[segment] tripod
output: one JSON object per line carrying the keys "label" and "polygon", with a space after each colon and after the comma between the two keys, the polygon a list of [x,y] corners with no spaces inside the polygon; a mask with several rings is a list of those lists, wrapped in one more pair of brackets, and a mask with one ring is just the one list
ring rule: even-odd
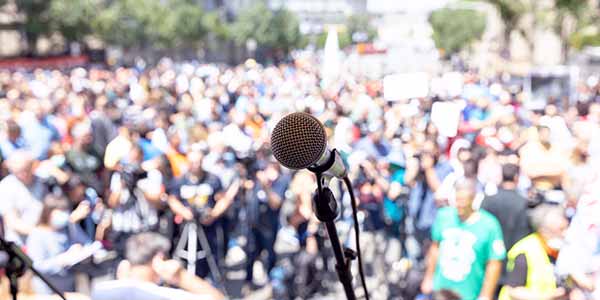
{"label": "tripod", "polygon": [[[197,267],[196,262],[200,259],[206,259],[210,271],[217,284],[224,290],[223,278],[215,258],[211,250],[210,245],[205,232],[203,226],[195,220],[193,221],[186,222],[183,228],[181,237],[178,242],[173,255],[177,258],[187,260],[187,272],[194,275]],[[199,245],[201,249],[197,249]]]}
{"label": "tripod", "polygon": [[0,237],[0,250],[5,251],[8,255],[8,259],[6,263],[5,271],[10,283],[10,290],[13,300],[17,300],[18,288],[18,278],[24,274],[27,268],[31,269],[33,273],[41,279],[50,289],[64,300],[67,300],[62,293],[55,287],[38,271],[34,268],[32,260],[24,253],[21,250],[15,243],[7,241]]}

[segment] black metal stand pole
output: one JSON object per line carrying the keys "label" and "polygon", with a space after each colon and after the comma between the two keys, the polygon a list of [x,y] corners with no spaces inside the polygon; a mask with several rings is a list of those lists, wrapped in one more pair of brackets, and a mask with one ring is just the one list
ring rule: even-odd
{"label": "black metal stand pole", "polygon": [[313,198],[315,214],[320,221],[325,223],[328,234],[336,260],[336,269],[338,277],[344,288],[347,300],[356,300],[354,289],[352,283],[351,264],[351,260],[356,257],[354,252],[350,249],[343,249],[338,236],[335,224],[334,222],[338,215],[337,202],[331,190],[327,187],[323,187],[323,179],[322,174],[318,173],[316,175],[318,187],[314,198]]}
{"label": "black metal stand pole", "polygon": [[24,273],[26,269],[31,269],[34,274],[38,277],[55,293],[64,300],[66,300],[65,296],[55,287],[37,270],[33,266],[32,260],[24,253],[21,250],[17,245],[12,242],[7,241],[0,237],[0,250],[8,252],[9,260],[8,265],[6,268],[6,272],[10,282],[10,289],[13,299],[16,300],[18,292],[18,278]]}

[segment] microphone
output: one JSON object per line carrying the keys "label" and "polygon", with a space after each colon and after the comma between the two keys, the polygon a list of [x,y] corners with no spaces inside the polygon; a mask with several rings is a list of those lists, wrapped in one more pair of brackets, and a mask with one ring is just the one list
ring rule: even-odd
{"label": "microphone", "polygon": [[347,169],[339,153],[335,150],[329,150],[327,143],[327,137],[323,124],[316,118],[309,114],[301,112],[296,112],[283,117],[276,125],[273,130],[271,137],[271,146],[273,154],[277,161],[282,165],[290,169],[297,170],[306,168],[315,173],[327,174],[342,179],[347,176]]}

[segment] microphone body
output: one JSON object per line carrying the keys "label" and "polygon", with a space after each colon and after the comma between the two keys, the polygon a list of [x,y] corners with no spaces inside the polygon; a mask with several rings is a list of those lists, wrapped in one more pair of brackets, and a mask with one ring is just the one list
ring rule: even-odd
{"label": "microphone body", "polygon": [[327,140],[325,130],[323,125],[318,119],[307,113],[298,112],[287,115],[278,122],[273,130],[271,137],[271,147],[275,158],[284,166],[290,169],[297,170],[306,168],[314,172],[332,176],[342,179],[347,175],[347,169],[339,153],[335,150],[330,150],[327,145]]}
{"label": "microphone body", "polygon": [[314,164],[306,168],[315,173],[320,173],[342,179],[347,176],[347,169],[340,154],[336,149],[330,151],[328,147],[319,160]]}

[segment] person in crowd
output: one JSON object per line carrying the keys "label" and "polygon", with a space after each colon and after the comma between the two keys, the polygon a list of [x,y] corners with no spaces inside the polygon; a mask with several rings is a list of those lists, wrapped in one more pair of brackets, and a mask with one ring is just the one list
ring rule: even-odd
{"label": "person in crowd", "polygon": [[[169,189],[168,205],[175,214],[185,222],[189,222],[197,220],[201,223],[207,236],[210,245],[210,249],[218,264],[222,262],[225,245],[223,239],[223,229],[221,219],[223,215],[231,205],[239,188],[239,184],[230,186],[228,189],[224,189],[219,178],[203,169],[202,165],[204,157],[204,153],[198,149],[190,149],[187,155],[188,166],[189,170],[179,179],[172,183]],[[204,258],[196,267],[196,274],[203,278],[210,274],[207,262]]]}
{"label": "person in crowd", "polygon": [[18,123],[22,130],[22,134],[26,144],[33,157],[42,160],[47,158],[47,153],[53,143],[60,139],[57,129],[48,121],[47,101],[42,102],[36,99],[28,99],[25,104],[25,109],[21,115],[19,116]]}
{"label": "person in crowd", "polygon": [[[111,212],[110,216],[111,226],[111,238],[117,251],[120,255],[124,254],[125,242],[131,235],[156,228],[158,220],[154,205],[144,197],[146,188],[155,188],[150,185],[143,185],[137,184],[142,180],[148,177],[148,173],[142,169],[142,152],[140,148],[136,146],[132,146],[126,158],[118,166],[119,170],[112,175],[109,188],[110,193],[108,198],[107,205]],[[153,200],[159,201],[161,199],[156,200],[153,196]]]}
{"label": "person in crowd", "polygon": [[15,121],[11,119],[5,123],[4,133],[0,142],[0,152],[4,160],[8,159],[13,152],[20,149],[25,149],[26,145],[21,133],[21,129],[19,125]]}
{"label": "person in crowd", "polygon": [[446,207],[439,210],[432,229],[432,238],[433,242],[426,258],[427,264],[425,276],[420,288],[425,295],[443,289],[447,289],[458,293],[462,299],[493,299],[497,283],[501,273],[502,262],[506,254],[500,225],[494,216],[483,210],[475,211],[472,206],[476,191],[476,182],[472,179],[461,179],[455,184],[456,194],[456,202],[455,207]]}
{"label": "person in crowd", "polygon": [[434,198],[434,194],[439,188],[443,180],[452,170],[451,165],[443,159],[440,152],[436,141],[427,139],[418,153],[414,153],[412,157],[407,160],[407,164],[405,176],[405,182],[411,189],[408,204],[408,212],[414,221],[417,240],[423,245],[427,244],[431,233],[431,228],[435,219],[437,208]]}
{"label": "person in crowd", "polygon": [[600,202],[596,201],[598,192],[595,188],[592,192],[588,192],[581,197],[577,204],[576,212],[571,221],[565,235],[565,243],[561,248],[556,263],[556,273],[560,276],[572,280],[574,286],[571,286],[574,290],[571,295],[572,299],[598,299],[600,296]]}
{"label": "person in crowd", "polygon": [[553,299],[565,299],[567,295],[565,287],[558,287],[558,279],[555,274],[554,264],[561,248],[564,243],[564,235],[568,225],[563,209],[557,206],[548,204],[541,204],[532,211],[531,222],[534,232],[520,240],[510,249],[507,255],[506,271],[507,270],[505,283],[500,292],[498,300]]}
{"label": "person in crowd", "polygon": [[34,174],[34,159],[28,152],[21,150],[14,152],[6,162],[10,174],[0,181],[0,195],[4,196],[0,201],[0,214],[4,217],[6,225],[5,235],[7,239],[23,245],[27,236],[33,230],[39,219],[42,208],[42,200],[47,192],[47,186],[38,178]]}
{"label": "person in crowd", "polygon": [[506,164],[502,166],[502,182],[496,194],[485,198],[482,203],[481,208],[489,212],[497,218],[500,223],[503,232],[504,242],[507,249],[511,249],[515,243],[531,233],[528,216],[527,217],[528,200],[517,191],[519,175],[520,171],[518,165],[512,164]]}
{"label": "person in crowd", "polygon": [[65,154],[66,163],[72,174],[78,177],[88,186],[93,188],[98,192],[103,192],[103,186],[102,177],[100,174],[103,153],[99,152],[102,149],[94,149],[92,130],[91,125],[87,122],[82,122],[75,124],[71,131],[71,137],[74,139],[70,149]]}
{"label": "person in crowd", "polygon": [[277,163],[270,162],[264,170],[259,170],[256,175],[256,183],[252,182],[253,186],[249,197],[246,198],[247,212],[249,227],[248,247],[247,251],[248,255],[246,263],[246,282],[249,286],[253,286],[253,272],[254,262],[259,258],[262,251],[266,250],[267,256],[266,270],[269,274],[275,265],[277,259],[274,247],[275,247],[276,236],[280,226],[280,210],[285,192],[287,190],[290,180],[288,176],[281,173],[281,169]]}
{"label": "person in crowd", "polygon": [[92,299],[101,300],[120,299],[124,298],[132,300],[155,299],[173,299],[221,300],[225,298],[223,293],[213,287],[207,282],[193,274],[186,272],[180,262],[172,259],[168,259],[168,254],[170,250],[170,243],[168,239],[156,233],[147,232],[134,235],[127,240],[125,259],[119,265],[117,270],[116,281],[105,282],[97,285],[92,292]]}
{"label": "person in crowd", "polygon": [[[43,206],[38,225],[29,233],[26,243],[27,251],[33,262],[35,268],[48,278],[49,281],[62,292],[75,292],[75,274],[72,268],[75,265],[84,245],[90,242],[89,238],[75,222],[77,220],[70,218],[71,214],[70,205],[66,197],[49,194],[44,200]],[[33,287],[36,293],[43,294],[53,294],[52,290],[43,282],[38,278],[33,278]]]}

